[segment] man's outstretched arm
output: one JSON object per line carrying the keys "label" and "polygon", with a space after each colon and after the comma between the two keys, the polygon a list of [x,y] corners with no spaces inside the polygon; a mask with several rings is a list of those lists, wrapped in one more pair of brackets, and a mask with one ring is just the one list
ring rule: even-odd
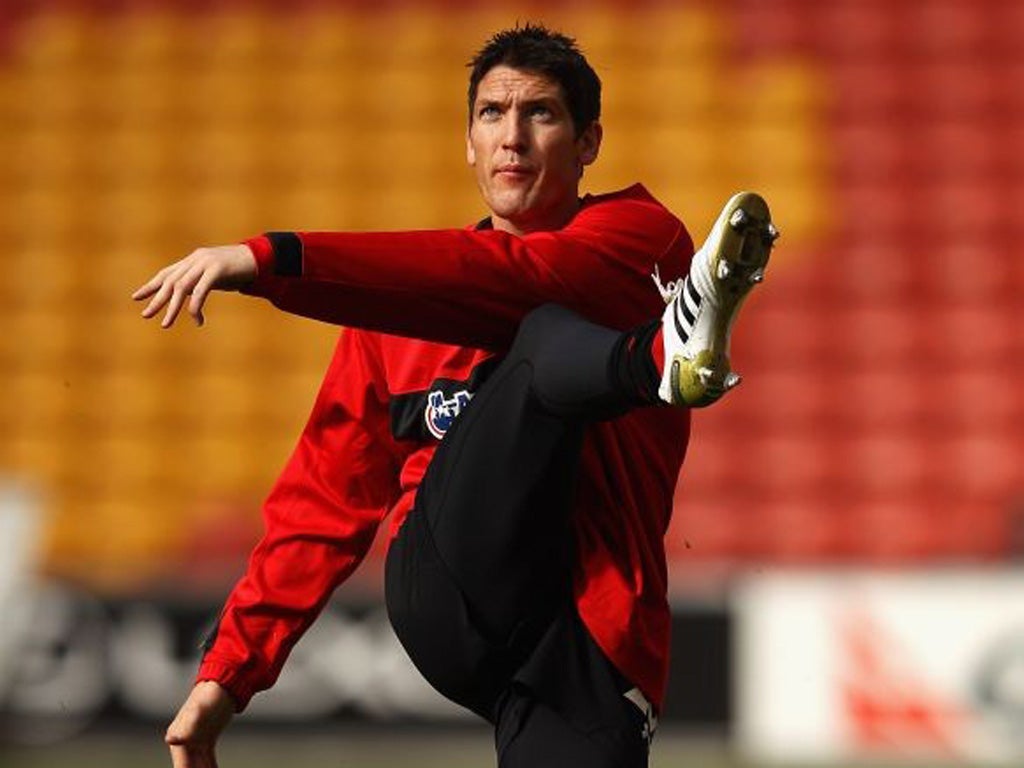
{"label": "man's outstretched arm", "polygon": [[166,306],[163,325],[169,325],[184,306],[201,322],[202,306],[211,287],[236,288],[266,298],[285,311],[329,322],[448,343],[500,350],[511,340],[523,315],[546,301],[559,303],[595,321],[615,326],[640,322],[659,312],[659,300],[648,275],[656,262],[668,278],[684,274],[693,246],[680,221],[638,188],[588,205],[564,229],[518,237],[497,231],[446,230],[385,233],[276,233],[249,241],[247,245],[201,250],[162,271],[134,295],[138,299],[151,299],[143,315],[151,318]]}

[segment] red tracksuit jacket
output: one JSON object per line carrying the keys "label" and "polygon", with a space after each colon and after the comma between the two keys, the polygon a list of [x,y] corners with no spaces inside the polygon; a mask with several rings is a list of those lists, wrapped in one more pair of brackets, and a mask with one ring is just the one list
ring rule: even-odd
{"label": "red tracksuit jacket", "polygon": [[[624,330],[659,316],[664,306],[650,276],[656,263],[667,280],[685,275],[694,247],[682,223],[639,185],[618,192],[584,198],[580,211],[563,229],[518,237],[488,228],[391,233],[301,233],[248,240],[257,257],[258,279],[246,292],[266,298],[284,310],[345,326],[308,423],[291,458],[264,505],[265,535],[253,552],[247,571],[230,595],[196,679],[221,683],[243,708],[254,693],[273,685],[288,653],[337,587],[363,559],[381,522],[390,512],[392,537],[413,505],[416,490],[437,444],[459,404],[458,392],[475,390],[514,337],[518,323],[529,310],[549,301],[559,303],[602,325]],[[590,425],[585,436],[573,521],[577,549],[574,588],[579,614],[593,637],[617,668],[660,709],[667,675],[670,620],[664,538],[671,513],[673,494],[689,435],[689,413],[685,409],[641,408],[614,420]]]}

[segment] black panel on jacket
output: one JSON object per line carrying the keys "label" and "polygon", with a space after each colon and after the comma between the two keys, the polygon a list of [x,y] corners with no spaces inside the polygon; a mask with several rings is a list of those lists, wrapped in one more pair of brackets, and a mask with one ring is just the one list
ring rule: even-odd
{"label": "black panel on jacket", "polygon": [[300,238],[293,232],[268,232],[266,235],[272,246],[274,257],[274,275],[285,277],[298,277],[302,275],[303,256],[303,246]]}
{"label": "black panel on jacket", "polygon": [[462,380],[443,378],[435,379],[426,390],[391,396],[389,405],[392,436],[397,440],[414,440],[420,442],[441,439],[446,428],[444,419],[434,419],[432,424],[427,412],[432,394],[437,401],[451,407],[457,412],[469,399],[460,395],[468,392],[470,397],[479,388],[500,362],[500,358],[490,358],[475,366],[468,377]]}

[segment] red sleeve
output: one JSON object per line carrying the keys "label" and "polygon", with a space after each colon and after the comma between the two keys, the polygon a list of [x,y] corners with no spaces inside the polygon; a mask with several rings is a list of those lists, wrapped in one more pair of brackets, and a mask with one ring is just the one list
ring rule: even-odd
{"label": "red sleeve", "polygon": [[289,312],[330,322],[441,342],[491,349],[506,347],[525,313],[546,302],[557,302],[603,324],[618,328],[654,317],[662,305],[649,275],[656,262],[667,280],[681,276],[694,249],[683,224],[639,186],[589,201],[564,229],[518,237],[495,230],[444,230],[386,233],[276,233],[249,241],[257,258],[258,278],[247,292],[262,296]]}
{"label": "red sleeve", "polygon": [[376,337],[352,329],[342,333],[309,420],[295,450],[264,505],[265,534],[251,556],[247,571],[230,595],[199,670],[197,680],[216,680],[233,695],[240,712],[254,693],[273,685],[289,652],[326,603],[335,587],[357,567],[369,548],[379,524],[398,495],[399,455],[389,431],[386,390]]}

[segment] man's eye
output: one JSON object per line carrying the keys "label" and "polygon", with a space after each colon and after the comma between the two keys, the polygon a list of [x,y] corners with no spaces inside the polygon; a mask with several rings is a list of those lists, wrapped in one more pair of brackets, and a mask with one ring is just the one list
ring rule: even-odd
{"label": "man's eye", "polygon": [[483,106],[479,111],[478,116],[487,119],[492,119],[500,115],[499,109],[493,105]]}
{"label": "man's eye", "polygon": [[547,107],[543,106],[535,106],[530,111],[531,118],[533,117],[545,120],[551,118],[552,114],[551,110]]}

